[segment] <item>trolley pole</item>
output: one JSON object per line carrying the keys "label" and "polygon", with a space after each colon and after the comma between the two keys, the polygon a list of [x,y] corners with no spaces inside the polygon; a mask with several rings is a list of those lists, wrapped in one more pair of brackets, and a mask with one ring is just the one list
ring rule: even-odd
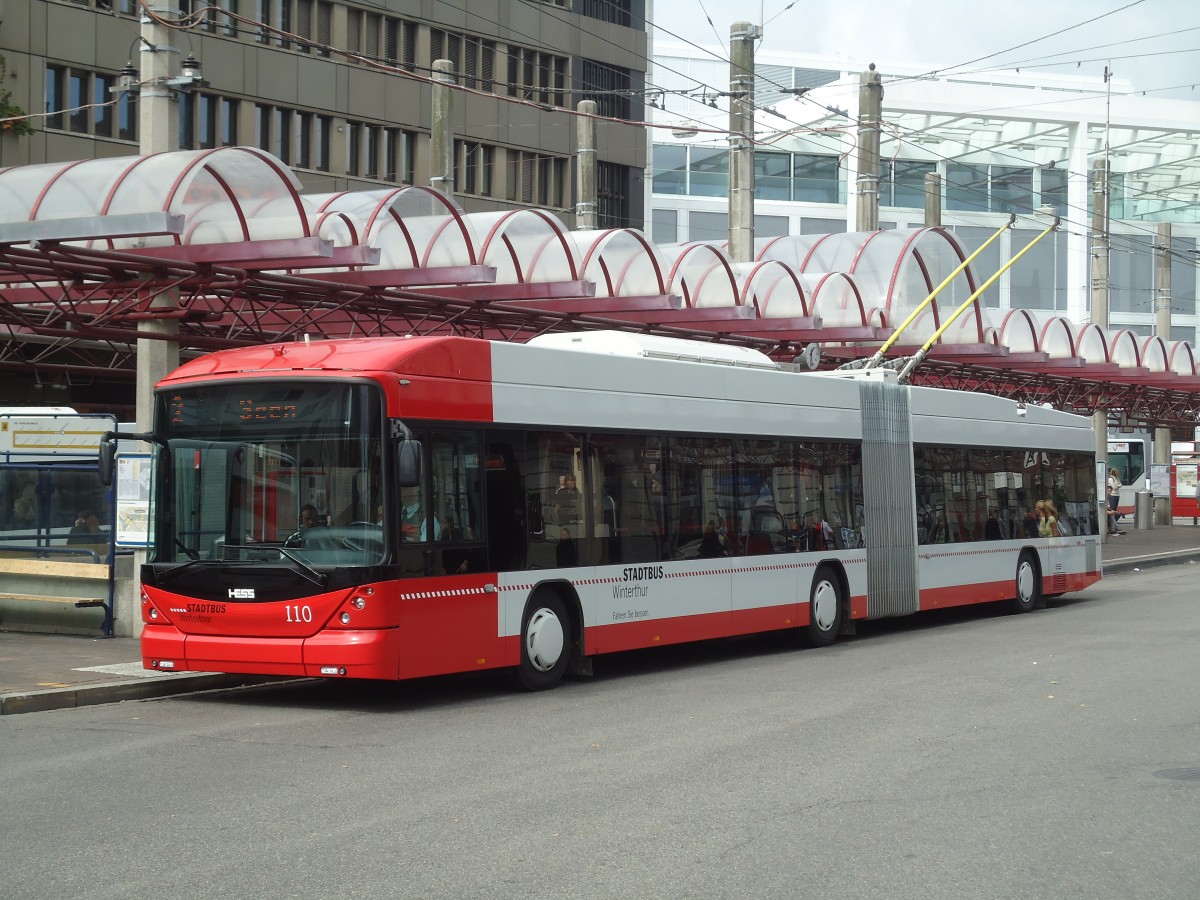
{"label": "trolley pole", "polygon": [[878,230],[880,167],[880,137],[883,90],[879,74],[875,70],[875,64],[871,63],[868,71],[860,74],[858,137],[859,146],[857,180],[856,225],[855,230],[861,232]]}
{"label": "trolley pole", "polygon": [[761,29],[749,22],[734,22],[730,31],[729,198],[729,255],[734,262],[750,262],[754,253],[754,149],[752,139],[754,128],[754,88],[755,42],[761,35]]}
{"label": "trolley pole", "polygon": [[594,117],[597,110],[597,103],[592,100],[583,100],[578,103],[577,134],[576,207],[575,228],[579,231],[587,231],[596,229],[598,215],[596,169],[596,122]]}
{"label": "trolley pole", "polygon": [[[1107,328],[1109,304],[1109,231],[1108,224],[1109,198],[1108,157],[1093,161],[1092,172],[1093,186],[1092,239],[1091,322],[1102,328]],[[1093,414],[1097,460],[1104,460],[1106,475],[1108,469],[1107,432],[1108,410],[1099,407]],[[1108,542],[1108,528],[1101,526],[1101,542]],[[1102,524],[1108,520],[1106,511],[1100,520]],[[1101,491],[1102,501],[1105,492]]]}
{"label": "trolley pole", "polygon": [[[1169,341],[1171,337],[1172,299],[1172,272],[1171,261],[1172,227],[1171,222],[1162,222],[1158,224],[1155,250],[1157,261],[1156,294],[1156,323],[1155,334],[1165,341]],[[1171,461],[1171,428],[1159,426],[1155,429],[1153,447],[1153,464],[1166,467]],[[1172,524],[1170,496],[1154,498],[1156,524],[1168,526]]]}
{"label": "trolley pole", "polygon": [[452,61],[438,58],[433,64],[431,99],[431,160],[430,185],[452,198],[454,191],[454,143],[451,123],[453,112],[453,91],[450,86],[455,83]]}

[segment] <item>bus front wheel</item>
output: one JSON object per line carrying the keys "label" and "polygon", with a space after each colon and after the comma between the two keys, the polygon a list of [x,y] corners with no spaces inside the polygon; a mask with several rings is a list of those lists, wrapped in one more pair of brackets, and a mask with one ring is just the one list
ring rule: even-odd
{"label": "bus front wheel", "polygon": [[569,657],[569,620],[562,599],[551,593],[539,593],[528,606],[523,621],[521,632],[520,662],[516,672],[518,681],[526,690],[535,691],[552,688],[560,682],[565,672]]}
{"label": "bus front wheel", "polygon": [[834,642],[841,628],[845,605],[845,599],[841,580],[830,566],[821,566],[815,574],[810,594],[810,609],[809,622],[805,634],[806,642],[813,647],[828,646]]}
{"label": "bus front wheel", "polygon": [[1015,596],[1011,602],[1011,608],[1013,612],[1022,613],[1030,612],[1038,605],[1040,597],[1040,572],[1032,551],[1026,550],[1021,553],[1018,561],[1015,578]]}

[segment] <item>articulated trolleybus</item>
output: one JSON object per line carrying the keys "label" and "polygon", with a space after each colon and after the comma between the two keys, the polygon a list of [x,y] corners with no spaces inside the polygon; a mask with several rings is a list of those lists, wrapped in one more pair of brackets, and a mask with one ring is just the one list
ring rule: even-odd
{"label": "articulated trolleybus", "polygon": [[890,370],[801,374],[748,349],[608,332],[546,336],[522,345],[448,336],[317,341],[223,351],[187,363],[157,386],[154,433],[140,436],[154,447],[153,551],[142,572],[143,654],[146,668],[386,680],[509,667],[530,690],[552,687],[569,671],[586,675],[598,653],[776,630],[792,630],[811,644],[828,644],[859,620],[997,600],[1027,612],[1048,596],[1084,588],[1100,578],[1094,440],[1089,419],[987,396],[901,385]]}

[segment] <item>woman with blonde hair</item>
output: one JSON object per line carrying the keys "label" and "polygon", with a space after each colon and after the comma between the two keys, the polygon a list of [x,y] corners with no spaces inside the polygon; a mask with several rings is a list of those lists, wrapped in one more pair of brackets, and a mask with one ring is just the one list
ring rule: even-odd
{"label": "woman with blonde hair", "polygon": [[1044,508],[1043,523],[1043,527],[1039,529],[1039,533],[1044,536],[1056,537],[1061,535],[1061,531],[1057,519],[1057,509],[1053,501],[1047,499],[1043,502]]}

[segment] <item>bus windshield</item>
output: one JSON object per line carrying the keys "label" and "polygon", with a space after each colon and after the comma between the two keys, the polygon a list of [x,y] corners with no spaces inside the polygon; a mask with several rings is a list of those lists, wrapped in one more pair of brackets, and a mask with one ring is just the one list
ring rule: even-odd
{"label": "bus windshield", "polygon": [[1144,445],[1144,441],[1138,439],[1127,441],[1108,441],[1108,463],[1111,468],[1116,468],[1123,485],[1141,489],[1145,487],[1146,463]]}
{"label": "bus windshield", "polygon": [[377,388],[368,384],[257,382],[181,388],[160,396],[158,414],[160,444],[154,516],[156,526],[154,563],[194,563],[205,560],[276,563],[304,568],[379,564],[384,554],[383,531],[378,522],[383,493],[383,404]]}

